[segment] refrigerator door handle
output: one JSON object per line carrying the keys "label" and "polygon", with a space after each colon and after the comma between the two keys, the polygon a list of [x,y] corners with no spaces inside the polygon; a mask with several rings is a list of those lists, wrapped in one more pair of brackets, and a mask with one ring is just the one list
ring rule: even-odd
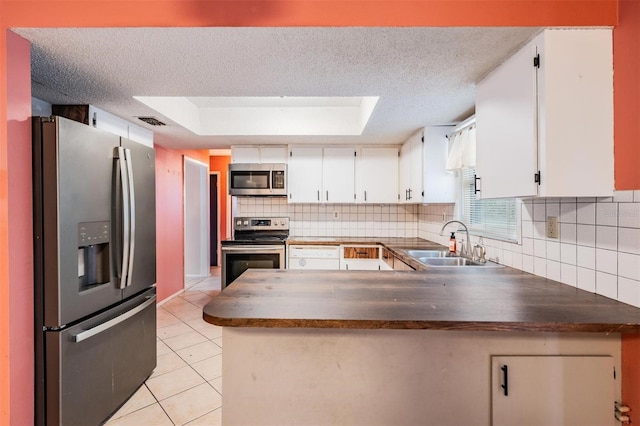
{"label": "refrigerator door handle", "polygon": [[115,150],[115,157],[119,160],[120,179],[122,195],[123,209],[122,255],[120,272],[121,272],[119,287],[121,289],[125,288],[128,279],[127,275],[129,270],[129,254],[130,250],[129,246],[130,240],[130,217],[129,213],[130,209],[129,196],[129,186],[126,159],[124,148],[118,146]]}
{"label": "refrigerator door handle", "polygon": [[129,189],[129,245],[129,251],[128,270],[126,276],[127,277],[125,286],[130,286],[132,283],[135,248],[136,221],[135,206],[134,180],[133,175],[133,170],[131,153],[130,149],[124,149],[125,160],[126,160]]}
{"label": "refrigerator door handle", "polygon": [[110,320],[77,334],[72,337],[72,341],[78,343],[90,338],[107,330],[123,322],[146,309],[150,305],[154,304],[156,300],[156,295],[153,296],[149,296],[146,301],[124,313]]}

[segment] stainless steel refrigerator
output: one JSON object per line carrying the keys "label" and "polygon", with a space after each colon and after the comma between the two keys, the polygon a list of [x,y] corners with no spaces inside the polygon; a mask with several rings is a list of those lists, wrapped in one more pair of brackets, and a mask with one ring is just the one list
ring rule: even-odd
{"label": "stainless steel refrigerator", "polygon": [[130,397],[152,372],[156,365],[156,294],[155,161],[154,150],[146,146],[65,118],[55,117],[33,117],[34,232],[35,272],[36,424],[89,425],[102,423]]}

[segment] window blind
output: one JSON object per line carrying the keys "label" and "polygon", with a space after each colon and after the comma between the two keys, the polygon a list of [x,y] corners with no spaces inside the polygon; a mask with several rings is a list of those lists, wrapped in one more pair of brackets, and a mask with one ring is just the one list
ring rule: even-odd
{"label": "window blind", "polygon": [[497,239],[517,242],[517,206],[515,198],[510,198],[486,200],[477,200],[475,192],[475,169],[460,169],[462,183],[461,187],[462,221],[468,225],[470,231],[474,234]]}

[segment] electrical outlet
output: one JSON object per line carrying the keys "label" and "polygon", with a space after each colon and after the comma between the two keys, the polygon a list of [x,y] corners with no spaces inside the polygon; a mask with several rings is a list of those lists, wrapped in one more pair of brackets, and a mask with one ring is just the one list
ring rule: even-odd
{"label": "electrical outlet", "polygon": [[552,216],[548,216],[547,218],[546,227],[546,232],[547,238],[558,238],[559,236],[558,221],[557,217]]}

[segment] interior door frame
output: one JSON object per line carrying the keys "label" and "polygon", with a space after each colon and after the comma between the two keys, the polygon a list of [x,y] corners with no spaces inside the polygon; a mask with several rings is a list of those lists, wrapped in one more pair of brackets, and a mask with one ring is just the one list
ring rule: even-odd
{"label": "interior door frame", "polygon": [[[209,276],[209,261],[210,257],[209,250],[209,178],[209,169],[208,165],[183,155],[183,209],[184,267],[184,274],[186,278],[190,278],[205,277]],[[194,244],[190,236],[189,229],[190,222],[188,223],[191,212],[189,208],[192,203],[189,196],[193,191],[197,191],[198,195],[198,200],[197,211],[195,217],[198,222],[196,235],[200,237],[196,242],[199,246],[197,252],[198,261],[194,271],[190,271],[189,262],[187,255],[190,244]],[[187,179],[187,171],[194,168],[195,167],[199,175],[198,184],[198,188],[189,187],[189,179]]]}
{"label": "interior door frame", "polygon": [[[221,226],[220,228],[221,200],[220,186],[221,180],[221,171],[209,171],[209,183],[211,175],[217,175],[218,190],[216,192],[217,199],[216,202],[216,212],[217,210],[216,219],[217,217],[216,223],[218,240],[217,243],[217,263],[218,267],[221,267],[221,240],[220,236]],[[209,260],[211,260],[212,253],[209,253]],[[213,201],[209,198],[209,205]],[[211,233],[209,229],[209,236]],[[209,248],[211,245],[209,243]],[[209,192],[210,194],[210,187]]]}

